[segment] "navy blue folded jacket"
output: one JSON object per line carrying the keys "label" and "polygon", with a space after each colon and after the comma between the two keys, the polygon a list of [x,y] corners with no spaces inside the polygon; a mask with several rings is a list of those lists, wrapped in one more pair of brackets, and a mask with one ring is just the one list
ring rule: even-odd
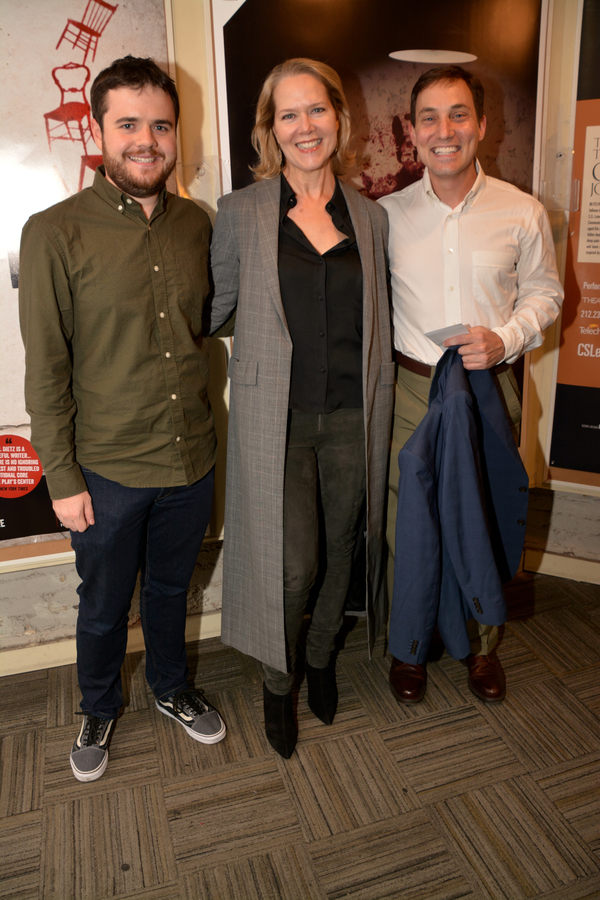
{"label": "navy blue folded jacket", "polygon": [[503,586],[518,570],[523,545],[528,501],[528,477],[518,453],[494,378],[489,370],[465,371],[460,354],[452,347],[441,357],[431,386],[428,413],[398,455],[400,472],[396,531],[394,589],[390,622],[389,651],[401,661],[424,664],[436,622],[449,655],[461,660],[471,652],[466,624],[470,617],[489,625],[501,625],[507,617]]}

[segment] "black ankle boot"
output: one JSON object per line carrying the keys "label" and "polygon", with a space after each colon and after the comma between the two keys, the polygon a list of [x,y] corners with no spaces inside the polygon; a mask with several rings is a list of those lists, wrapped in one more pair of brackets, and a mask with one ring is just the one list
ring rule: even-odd
{"label": "black ankle boot", "polygon": [[273,748],[285,759],[289,759],[293,752],[297,743],[298,729],[293,710],[292,694],[281,695],[273,694],[263,682],[264,716],[266,737]]}
{"label": "black ankle boot", "polygon": [[332,725],[337,708],[338,696],[335,669],[335,664],[331,662],[326,668],[314,668],[305,661],[305,668],[308,690],[308,705],[317,718],[327,725]]}

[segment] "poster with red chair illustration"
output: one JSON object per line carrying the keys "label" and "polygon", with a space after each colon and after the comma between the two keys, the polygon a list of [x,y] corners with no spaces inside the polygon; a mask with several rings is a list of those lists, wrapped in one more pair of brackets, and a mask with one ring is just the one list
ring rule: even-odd
{"label": "poster with red chair illustration", "polygon": [[90,108],[86,95],[86,87],[90,78],[90,70],[84,65],[70,62],[65,65],[56,67],[52,71],[52,77],[60,91],[60,105],[55,109],[44,114],[49,149],[52,150],[52,141],[58,140],[81,141],[84,151],[86,147],[86,141],[91,137]]}
{"label": "poster with red chair illustration", "polygon": [[[95,169],[103,160],[91,136],[90,88],[96,76],[115,59],[128,55],[151,57],[167,70],[168,64],[164,0],[134,0],[110,4],[100,0],[38,0],[26,3],[1,0],[0,54],[2,59],[0,110],[3,126],[0,135],[0,168],[5,202],[9,210],[0,223],[0,352],[3,362],[3,381],[0,396],[0,447],[9,437],[14,453],[31,436],[23,398],[24,358],[18,320],[17,292],[19,275],[19,247],[21,230],[29,216],[91,185]],[[0,496],[0,548],[14,540],[48,540],[56,528],[43,476],[28,492],[18,490]]]}
{"label": "poster with red chair illustration", "polygon": [[56,47],[57,50],[64,39],[75,48],[83,51],[83,63],[87,61],[88,54],[92,52],[92,62],[95,58],[98,42],[110,20],[116,11],[118,6],[113,6],[101,0],[89,0],[80,22],[69,18]]}

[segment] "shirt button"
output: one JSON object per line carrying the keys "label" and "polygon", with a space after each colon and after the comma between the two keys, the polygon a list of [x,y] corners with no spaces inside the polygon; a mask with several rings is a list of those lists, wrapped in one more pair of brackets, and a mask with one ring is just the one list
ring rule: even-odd
{"label": "shirt button", "polygon": [[159,270],[159,268],[156,264],[154,267],[154,271],[158,272]]}
{"label": "shirt button", "polygon": [[525,525],[525,520],[521,519],[518,519],[517,522],[517,524],[521,526]]}
{"label": "shirt button", "polygon": [[176,394],[172,394],[171,397],[172,400],[176,400],[177,399],[177,395]]}
{"label": "shirt button", "polygon": [[120,205],[117,207],[118,211],[122,211],[124,207],[122,206],[124,205]]}
{"label": "shirt button", "polygon": [[126,198],[126,203],[128,204],[132,204],[132,199],[128,198]]}
{"label": "shirt button", "polygon": [[452,253],[454,252],[453,248],[449,248],[449,251],[447,252]]}
{"label": "shirt button", "polygon": [[167,357],[165,358],[170,358],[171,355],[170,352],[166,352],[165,356]]}
{"label": "shirt button", "polygon": [[160,312],[160,318],[163,318],[164,320],[165,314],[164,312]]}
{"label": "shirt button", "polygon": [[450,291],[454,291],[454,286],[450,286],[449,289]]}
{"label": "shirt button", "polygon": [[323,367],[321,367],[320,371],[321,373],[325,373],[326,369]]}
{"label": "shirt button", "polygon": [[324,332],[320,332],[319,335],[320,337],[324,337]]}
{"label": "shirt button", "polygon": [[180,442],[181,439],[180,436],[177,436],[176,438],[176,442]]}

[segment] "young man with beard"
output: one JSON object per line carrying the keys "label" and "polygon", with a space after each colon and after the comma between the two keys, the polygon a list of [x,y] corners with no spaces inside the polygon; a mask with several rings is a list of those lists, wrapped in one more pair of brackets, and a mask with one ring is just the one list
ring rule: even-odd
{"label": "young man with beard", "polygon": [[41,458],[56,516],[69,528],[81,582],[77,634],[77,659],[83,721],[69,757],[73,773],[80,782],[98,779],[106,769],[109,740],[122,703],[120,672],[126,650],[128,613],[137,575],[141,568],[140,610],[146,645],[146,675],[159,711],[175,719],[194,740],[212,744],[225,737],[225,724],[199,691],[189,688],[184,635],[187,589],[210,516],[216,446],[214,426],[207,399],[208,347],[202,336],[202,307],[209,290],[208,267],[209,219],[195,204],[168,193],[164,185],[176,162],[176,130],[179,106],[175,83],[151,60],[127,56],[100,73],[91,88],[92,135],[104,158],[91,187],[32,217],[23,230],[20,264],[20,315],[26,354],[26,403],[31,419],[32,441]]}

